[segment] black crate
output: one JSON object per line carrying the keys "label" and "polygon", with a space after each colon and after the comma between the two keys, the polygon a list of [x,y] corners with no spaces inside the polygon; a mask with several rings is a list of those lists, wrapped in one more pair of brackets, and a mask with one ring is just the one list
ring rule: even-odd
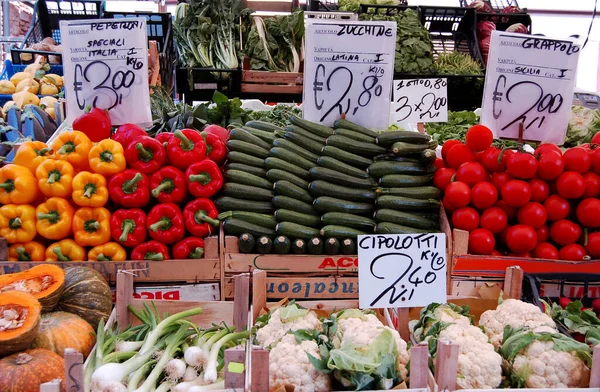
{"label": "black crate", "polygon": [[360,4],[360,9],[358,13],[361,14],[365,13],[386,15],[387,16],[392,16],[396,15],[400,12],[402,12],[407,9],[412,9],[416,11],[419,16],[421,11],[419,6],[410,6],[406,5],[406,1],[402,1],[400,5],[392,5],[370,4]]}
{"label": "black crate", "polygon": [[[483,2],[490,6],[493,10],[500,11],[510,6],[519,8],[517,0],[483,0]],[[467,7],[473,0],[459,0],[460,6],[463,7]]]}
{"label": "black crate", "polygon": [[[563,274],[525,274],[523,282],[523,298],[528,302],[541,306],[542,304],[540,300],[557,302],[560,297],[566,297],[574,300],[579,299],[585,307],[590,307],[592,302],[595,298],[589,297],[587,294],[591,285],[597,286],[600,285],[600,273],[576,274]],[[551,297],[541,293],[541,283],[559,284],[559,297]],[[583,296],[571,295],[570,290],[567,289],[569,285],[583,286]]]}
{"label": "black crate", "polygon": [[190,104],[195,101],[207,101],[211,100],[215,90],[216,90],[232,98],[239,95],[241,90],[241,69],[226,70],[222,69],[196,68],[177,68],[176,73],[176,82],[177,92],[179,95],[183,94],[185,103]]}

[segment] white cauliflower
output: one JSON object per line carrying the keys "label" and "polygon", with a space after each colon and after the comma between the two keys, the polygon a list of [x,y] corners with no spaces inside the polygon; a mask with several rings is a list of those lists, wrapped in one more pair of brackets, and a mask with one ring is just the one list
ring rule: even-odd
{"label": "white cauliflower", "polygon": [[432,303],[421,310],[419,321],[414,321],[409,324],[414,336],[418,342],[423,341],[431,328],[435,323],[440,322],[456,324],[466,327],[472,325],[470,317],[465,316],[469,313],[465,309],[453,304],[444,304]]}
{"label": "white cauliflower", "polygon": [[553,333],[557,332],[555,323],[552,318],[544,313],[535,305],[514,299],[507,299],[494,310],[488,310],[482,314],[479,321],[479,325],[483,327],[492,344],[496,347],[501,347],[503,340],[503,334],[505,326],[508,325],[514,328],[523,328],[535,332],[546,332]]}
{"label": "white cauliflower", "polygon": [[320,372],[312,366],[308,358],[307,352],[320,360],[320,354],[317,344],[313,341],[305,340],[298,344],[294,334],[286,334],[274,348],[270,351],[269,360],[269,368],[270,390],[273,391],[285,385],[294,385],[294,392],[325,392],[331,390],[329,375]]}
{"label": "white cauliflower", "polygon": [[264,348],[268,348],[281,339],[289,332],[303,329],[310,330],[315,330],[322,331],[322,324],[315,312],[300,308],[297,305],[293,304],[286,307],[281,307],[274,310],[271,314],[268,323],[256,331],[256,341],[258,345]]}

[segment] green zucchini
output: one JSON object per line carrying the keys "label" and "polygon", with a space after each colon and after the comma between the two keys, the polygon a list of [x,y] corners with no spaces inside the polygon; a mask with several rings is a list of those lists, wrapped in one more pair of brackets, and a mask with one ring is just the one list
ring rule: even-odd
{"label": "green zucchini", "polygon": [[224,167],[225,171],[233,170],[237,170],[263,178],[266,178],[266,174],[267,172],[264,168],[252,166],[241,163],[229,163]]}
{"label": "green zucchini", "polygon": [[328,238],[324,243],[324,252],[328,255],[336,255],[340,253],[340,245],[339,241],[335,238]]}
{"label": "green zucchini", "polygon": [[331,212],[341,212],[355,214],[368,214],[372,213],[374,209],[374,205],[372,202],[368,203],[363,203],[344,200],[326,196],[315,198],[313,205],[317,211],[322,213]]}
{"label": "green zucchini", "polygon": [[240,210],[264,214],[271,214],[275,211],[272,202],[265,202],[249,201],[245,199],[240,199],[226,196],[222,196],[215,200],[215,205],[219,211],[236,211]]}
{"label": "green zucchini", "polygon": [[323,242],[320,237],[315,237],[306,242],[306,248],[308,253],[313,255],[322,254],[323,252]]}
{"label": "green zucchini", "polygon": [[357,253],[356,241],[352,240],[354,239],[347,238],[342,241],[340,245],[340,250],[341,254],[346,255],[356,255]]}
{"label": "green zucchini", "polygon": [[297,239],[295,240],[294,240],[291,246],[292,253],[297,254],[305,254],[306,252],[306,242],[302,239]]}
{"label": "green zucchini", "polygon": [[367,171],[371,177],[379,178],[385,175],[396,174],[405,174],[420,175],[427,174],[427,170],[422,164],[418,163],[405,162],[387,161],[378,161],[370,165]]}
{"label": "green zucchini", "polygon": [[328,137],[326,141],[326,145],[336,147],[357,155],[369,157],[373,157],[387,152],[387,149],[377,145],[373,143],[368,143],[356,141],[347,137],[339,135],[333,135]]}
{"label": "green zucchini", "polygon": [[365,169],[369,167],[373,162],[371,159],[367,158],[351,153],[339,148],[330,145],[323,147],[322,151],[322,155],[329,156],[337,159],[347,164],[358,168]]}
{"label": "green zucchini", "polygon": [[309,182],[295,175],[283,170],[277,169],[272,169],[267,171],[266,176],[268,180],[275,182],[281,180],[285,180],[290,182],[304,189],[308,189]]}
{"label": "green zucchini", "polygon": [[325,143],[321,143],[304,137],[296,133],[290,132],[285,132],[283,137],[288,140],[298,145],[312,153],[316,154],[320,154],[322,149],[325,147]]}
{"label": "green zucchini", "polygon": [[278,236],[274,239],[273,244],[273,249],[274,253],[279,254],[286,254],[290,252],[291,247],[291,243],[289,239],[287,237],[283,236]]}
{"label": "green zucchini", "polygon": [[377,223],[376,229],[376,233],[381,234],[404,234],[423,233],[431,232],[430,231],[399,225],[392,223],[387,222]]}
{"label": "green zucchini", "polygon": [[292,183],[284,180],[274,182],[273,189],[275,194],[287,196],[306,203],[312,203],[313,199],[310,193],[305,189],[303,189]]}
{"label": "green zucchini", "polygon": [[401,142],[415,144],[426,144],[431,140],[430,136],[413,131],[387,131],[389,132],[384,132],[378,135],[376,139],[376,143],[384,147],[388,147],[393,145],[394,143]]}
{"label": "green zucchini", "polygon": [[374,188],[376,183],[368,178],[358,178],[341,173],[335,170],[322,167],[314,167],[308,171],[312,180],[321,180],[330,182],[336,184],[351,187],[353,188],[370,189]]}
{"label": "green zucchini", "polygon": [[237,170],[229,170],[224,173],[225,179],[229,182],[252,186],[267,189],[272,189],[273,185],[271,181],[265,179],[258,176],[241,171]]}
{"label": "green zucchini", "polygon": [[374,220],[369,218],[352,214],[336,212],[329,212],[322,215],[321,220],[322,224],[326,226],[331,225],[336,225],[353,228],[366,231],[367,232],[373,232],[375,225],[376,224]]}
{"label": "green zucchini", "polygon": [[225,183],[222,188],[222,194],[226,196],[243,199],[259,201],[271,201],[275,195],[273,191],[261,188],[245,185],[233,183]]}
{"label": "green zucchini", "polygon": [[241,220],[233,218],[227,218],[223,223],[223,229],[226,234],[237,235],[241,235],[245,233],[249,233],[255,236],[275,236],[275,232],[272,228],[267,228],[257,225]]}
{"label": "green zucchini", "polygon": [[244,211],[227,211],[219,214],[218,217],[219,220],[223,220],[229,218],[233,218],[249,222],[260,226],[272,228],[274,229],[277,223],[277,221],[272,214],[264,214],[252,212]]}
{"label": "green zucchini", "polygon": [[252,134],[246,130],[239,128],[235,128],[230,131],[229,138],[231,140],[238,140],[250,143],[257,146],[267,150],[271,149],[271,145],[260,138]]}
{"label": "green zucchini", "polygon": [[316,165],[314,163],[306,159],[295,153],[280,147],[274,147],[269,150],[269,155],[280,159],[303,169],[309,170]]}
{"label": "green zucchini", "polygon": [[305,180],[309,180],[310,178],[309,171],[292,164],[283,160],[279,158],[273,157],[269,157],[264,162],[267,169],[271,170],[272,169],[279,169],[285,171],[301,178]]}
{"label": "green zucchini", "polygon": [[365,170],[359,169],[338,160],[332,157],[326,156],[322,156],[318,158],[316,163],[320,166],[330,169],[335,170],[343,174],[358,178],[369,178],[369,174]]}
{"label": "green zucchini", "polygon": [[291,132],[297,134],[314,141],[324,144],[326,139],[325,137],[322,137],[311,132],[310,131],[300,127],[293,125],[289,126],[288,126],[284,129],[284,133],[287,132]]}
{"label": "green zucchini", "polygon": [[229,151],[235,151],[243,153],[259,158],[264,159],[269,156],[269,150],[263,148],[244,141],[229,139],[226,144]]}
{"label": "green zucchini", "polygon": [[255,245],[255,240],[251,233],[244,233],[239,236],[238,241],[238,248],[241,253],[252,253],[253,250]]}
{"label": "green zucchini", "polygon": [[387,222],[408,227],[412,227],[420,229],[431,230],[439,229],[439,223],[435,221],[425,218],[418,214],[409,213],[405,212],[388,209],[380,209],[375,212],[374,218],[378,223]]}
{"label": "green zucchini", "polygon": [[281,209],[286,209],[294,211],[305,214],[318,215],[318,214],[312,205],[307,203],[302,202],[287,196],[279,195],[273,198],[272,203],[276,208]]}
{"label": "green zucchini", "polygon": [[265,167],[265,160],[260,158],[255,157],[251,155],[239,152],[233,151],[229,151],[227,154],[227,159],[228,163],[237,163],[263,168]]}
{"label": "green zucchini", "polygon": [[378,188],[376,192],[379,195],[394,195],[408,197],[418,199],[439,199],[441,195],[441,191],[437,187],[431,186],[422,186],[418,187],[402,187],[382,188]]}
{"label": "green zucchini", "polygon": [[258,254],[267,254],[271,253],[273,245],[272,241],[269,237],[265,236],[261,236],[256,242],[256,250]]}
{"label": "green zucchini", "polygon": [[299,224],[304,226],[311,227],[321,227],[321,219],[318,215],[305,214],[297,212],[292,210],[284,209],[279,209],[275,211],[275,219],[280,222],[291,222]]}
{"label": "green zucchini", "polygon": [[428,185],[432,183],[433,179],[433,175],[426,175],[416,176],[400,174],[391,174],[389,175],[385,175],[380,178],[379,182],[382,187],[414,187]]}
{"label": "green zucchini", "polygon": [[431,165],[435,162],[436,156],[436,151],[431,149],[428,149],[423,151],[419,154],[419,158],[420,162],[424,165]]}
{"label": "green zucchini", "polygon": [[339,135],[344,136],[353,140],[360,142],[370,143],[374,143],[376,142],[376,138],[359,132],[347,129],[341,128],[339,128],[334,130],[334,135]]}
{"label": "green zucchini", "polygon": [[439,144],[437,140],[430,140],[428,144],[428,148],[431,150],[436,150]]}
{"label": "green zucchini", "polygon": [[310,239],[314,237],[319,236],[319,230],[317,229],[291,222],[280,222],[276,227],[276,231],[278,235],[282,235],[293,238]]}
{"label": "green zucchini", "polygon": [[439,200],[431,199],[418,199],[399,196],[391,195],[377,197],[376,203],[377,209],[390,209],[403,211],[436,210],[440,209],[440,204]]}
{"label": "green zucchini", "polygon": [[352,130],[373,137],[377,137],[378,133],[374,131],[364,127],[345,119],[339,119],[334,122],[334,128],[342,128]]}
{"label": "green zucchini", "polygon": [[414,154],[418,154],[427,149],[429,149],[429,144],[414,144],[402,142],[397,142],[392,145],[391,149],[393,153],[397,156],[408,156]]}
{"label": "green zucchini", "polygon": [[247,126],[243,126],[242,129],[261,139],[265,142],[271,144],[276,138],[274,131],[267,131]]}
{"label": "green zucchini", "polygon": [[328,237],[332,237],[340,239],[344,239],[349,238],[355,239],[359,235],[363,235],[367,234],[366,232],[352,228],[336,225],[329,225],[323,227],[320,232],[321,236]]}
{"label": "green zucchini", "polygon": [[333,129],[329,127],[306,120],[294,115],[289,116],[289,121],[293,124],[297,126],[305,129],[316,135],[320,136],[325,138],[333,134]]}
{"label": "green zucchini", "polygon": [[390,152],[387,152],[389,153],[379,155],[373,158],[375,162],[382,161],[390,161],[401,162],[420,163],[420,160],[416,158],[410,157],[400,157]]}
{"label": "green zucchini", "polygon": [[278,138],[273,142],[273,146],[283,148],[289,151],[293,152],[302,157],[312,162],[316,163],[320,155],[315,154],[300,146],[284,138]]}
{"label": "green zucchini", "polygon": [[281,128],[273,124],[266,122],[257,120],[253,120],[245,123],[245,126],[260,130],[266,131],[269,132],[274,132],[281,129]]}
{"label": "green zucchini", "polygon": [[376,197],[376,192],[369,189],[357,189],[334,184],[326,181],[317,180],[310,183],[309,188],[310,193],[315,197],[328,196],[344,200],[364,202],[370,201],[371,203]]}

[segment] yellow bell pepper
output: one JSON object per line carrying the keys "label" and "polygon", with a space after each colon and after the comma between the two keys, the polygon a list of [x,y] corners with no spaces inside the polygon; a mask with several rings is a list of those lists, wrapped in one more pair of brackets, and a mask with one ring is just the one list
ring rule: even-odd
{"label": "yellow bell pepper", "polygon": [[71,239],[64,239],[64,240],[51,244],[46,250],[46,261],[58,261],[62,262],[71,261],[86,261],[86,253],[84,248],[79,245]]}
{"label": "yellow bell pepper", "polygon": [[100,207],[96,208],[82,207],[75,212],[73,219],[73,229],[75,241],[80,245],[85,246],[95,246],[103,244],[110,241],[111,236],[110,229],[110,213],[106,208]]}
{"label": "yellow bell pepper", "polygon": [[67,161],[72,164],[76,170],[87,170],[89,167],[88,156],[93,144],[89,138],[83,132],[77,131],[69,131],[59,135],[52,145],[52,148],[55,152],[56,158]]}
{"label": "yellow bell pepper", "polygon": [[33,173],[35,174],[37,167],[45,160],[52,157],[53,152],[45,143],[38,141],[29,141],[21,144],[16,152],[13,163],[27,168]]}
{"label": "yellow bell pepper", "polygon": [[46,200],[46,202],[39,205],[36,210],[37,221],[36,226],[38,233],[45,238],[53,240],[58,240],[66,238],[71,234],[74,211],[74,209],[66,198],[53,197]]}
{"label": "yellow bell pepper", "polygon": [[109,242],[102,245],[96,246],[88,252],[88,261],[124,261],[128,258],[125,250],[122,246],[115,242]]}
{"label": "yellow bell pepper", "polygon": [[70,162],[58,160],[46,160],[39,165],[35,173],[38,181],[38,187],[43,194],[48,197],[56,197],[67,198],[71,196],[72,190],[72,184],[74,173],[74,169]]}
{"label": "yellow bell pepper", "polygon": [[27,168],[13,164],[9,164],[0,168],[0,204],[28,204],[34,201],[38,195],[38,188],[36,178]]}
{"label": "yellow bell pepper", "polygon": [[46,258],[45,255],[46,248],[40,243],[35,241],[31,241],[26,243],[15,243],[9,247],[9,261],[45,261]]}
{"label": "yellow bell pepper", "polygon": [[5,238],[8,243],[15,243],[28,242],[33,240],[37,234],[35,224],[35,208],[30,205],[23,205],[10,204],[0,207],[0,237]]}
{"label": "yellow bell pepper", "polygon": [[96,144],[90,151],[89,156],[89,165],[92,171],[103,175],[110,176],[122,172],[126,167],[126,161],[124,155],[124,149],[120,143],[110,139],[105,139]]}
{"label": "yellow bell pepper", "polygon": [[74,203],[83,207],[102,207],[108,202],[108,193],[106,180],[103,175],[86,171],[81,171],[73,178],[73,187],[72,198]]}

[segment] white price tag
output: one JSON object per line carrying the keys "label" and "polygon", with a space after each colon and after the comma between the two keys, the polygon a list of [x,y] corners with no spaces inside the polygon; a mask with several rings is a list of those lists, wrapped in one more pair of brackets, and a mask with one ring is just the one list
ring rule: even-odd
{"label": "white price tag", "polygon": [[412,307],[425,306],[433,302],[446,303],[446,271],[447,267],[446,252],[446,236],[441,233],[421,233],[402,235],[363,235],[358,237],[358,258],[359,304],[360,308],[367,308]]}
{"label": "white price tag", "polygon": [[389,125],[390,94],[393,77],[397,26],[395,22],[384,21],[372,22],[342,21],[329,21],[310,19],[306,21],[306,47],[304,81],[303,115],[305,119],[331,126],[342,113],[346,113],[346,118],[367,128],[380,129],[387,129]]}
{"label": "white price tag", "polygon": [[87,106],[108,109],[113,124],[118,125],[126,123],[148,123],[152,121],[150,107],[148,76],[147,39],[146,20],[142,18],[121,18],[119,19],[105,19],[61,21],[60,26],[63,51],[64,74],[68,117],[73,119],[82,114]]}
{"label": "white price tag", "polygon": [[393,122],[397,123],[406,122],[446,122],[448,117],[447,84],[447,79],[443,78],[431,78],[429,79],[413,79],[395,80],[394,83],[392,108]]}
{"label": "white price tag", "polygon": [[528,141],[553,143],[559,145],[564,142],[571,109],[580,45],[572,38],[558,40],[544,37],[494,31],[491,40],[482,108],[481,124],[488,126],[493,131],[495,136],[504,139],[519,139],[519,123],[524,124],[523,140]]}

